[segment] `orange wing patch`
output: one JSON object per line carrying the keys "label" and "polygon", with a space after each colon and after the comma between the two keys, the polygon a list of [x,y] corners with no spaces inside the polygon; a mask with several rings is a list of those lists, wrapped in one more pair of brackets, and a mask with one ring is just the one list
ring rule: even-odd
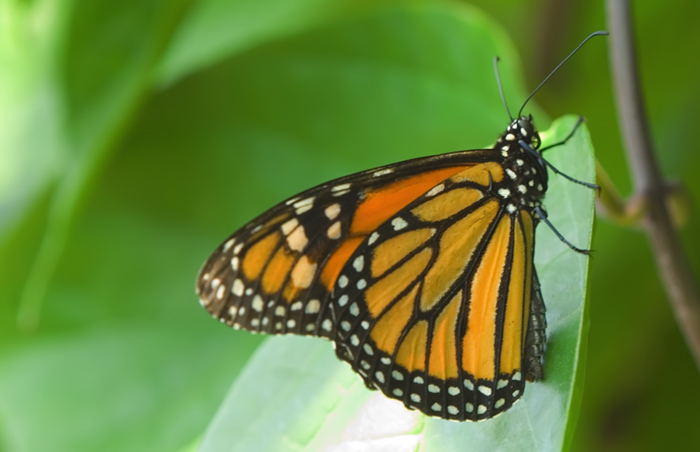
{"label": "orange wing patch", "polygon": [[422,221],[433,222],[444,220],[461,211],[481,199],[484,196],[480,190],[469,188],[457,188],[435,197],[417,207],[412,209],[412,213]]}
{"label": "orange wing patch", "polygon": [[463,341],[463,369],[478,379],[494,379],[495,374],[494,363],[495,354],[494,349],[495,344],[496,312],[499,290],[506,261],[512,220],[509,216],[504,216],[500,221],[496,230],[491,238],[474,277],[471,288],[467,331]]}
{"label": "orange wing patch", "polygon": [[510,268],[511,274],[506,305],[500,361],[500,372],[509,374],[521,368],[522,343],[523,335],[523,319],[526,318],[523,311],[525,283],[525,264],[526,254],[522,232],[517,225],[514,229],[514,240],[513,255]]}
{"label": "orange wing patch", "polygon": [[478,244],[496,215],[499,205],[497,201],[493,200],[488,202],[464,218],[456,222],[443,233],[440,242],[438,257],[426,275],[420,302],[420,309],[425,312],[433,308],[445,293],[463,272]]}
{"label": "orange wing patch", "polygon": [[396,363],[403,367],[409,372],[425,369],[426,353],[428,330],[428,322],[421,320],[416,323],[410,330],[401,344],[396,357]]}
{"label": "orange wing patch", "polygon": [[431,248],[426,248],[418,253],[401,266],[370,286],[365,293],[365,298],[368,309],[373,318],[377,318],[390,302],[391,302],[416,279],[416,275],[419,275],[427,266],[433,253]]}
{"label": "orange wing patch", "polygon": [[335,283],[342,269],[350,257],[363,241],[366,236],[360,236],[356,237],[351,237],[345,240],[332,254],[327,261],[321,273],[321,282],[329,292],[332,292]]}
{"label": "orange wing patch", "polygon": [[377,278],[382,275],[393,266],[410,253],[428,241],[432,237],[436,230],[432,228],[424,228],[403,233],[397,236],[391,238],[381,243],[374,249],[371,264],[371,273],[373,278]]}
{"label": "orange wing patch", "polygon": [[433,332],[432,343],[430,350],[429,365],[429,374],[440,379],[445,380],[458,377],[458,370],[456,344],[456,337],[457,319],[462,302],[463,292],[459,291],[442,311],[438,317],[435,324],[436,326]]}
{"label": "orange wing patch", "polygon": [[399,339],[410,319],[413,311],[413,304],[418,291],[418,286],[416,285],[413,290],[396,303],[391,309],[381,316],[371,331],[370,336],[375,342],[377,347],[391,356],[396,347]]}
{"label": "orange wing patch", "polygon": [[243,273],[248,280],[254,280],[258,278],[273,251],[283,237],[279,232],[273,232],[266,237],[260,240],[248,249],[243,259],[242,266]]}
{"label": "orange wing patch", "polygon": [[455,182],[461,182],[468,181],[476,183],[483,186],[488,187],[491,179],[494,182],[501,182],[503,179],[503,169],[500,164],[492,162],[487,162],[482,164],[471,167],[453,176],[451,180]]}
{"label": "orange wing patch", "polygon": [[276,252],[265,269],[261,281],[261,287],[265,293],[270,294],[276,293],[281,287],[294,262],[294,256],[287,251],[284,247],[280,247]]}
{"label": "orange wing patch", "polygon": [[368,235],[391,217],[417,198],[449,177],[464,170],[466,166],[460,166],[431,171],[401,180],[375,190],[369,191],[365,194],[365,199],[358,207],[350,228],[351,235],[363,234]]}

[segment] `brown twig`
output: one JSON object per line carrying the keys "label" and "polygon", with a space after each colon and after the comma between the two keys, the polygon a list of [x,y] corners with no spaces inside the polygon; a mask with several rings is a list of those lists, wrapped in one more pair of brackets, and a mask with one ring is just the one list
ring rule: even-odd
{"label": "brown twig", "polygon": [[611,66],[615,86],[618,117],[629,163],[633,176],[636,195],[644,198],[647,209],[643,224],[648,234],[662,279],[665,285],[673,311],[697,365],[700,370],[700,299],[695,281],[665,203],[665,186],[653,150],[639,81],[629,0],[607,0]]}

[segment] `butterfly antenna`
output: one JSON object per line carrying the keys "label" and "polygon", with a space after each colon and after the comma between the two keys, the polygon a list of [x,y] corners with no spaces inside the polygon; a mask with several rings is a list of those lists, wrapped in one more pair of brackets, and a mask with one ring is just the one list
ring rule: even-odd
{"label": "butterfly antenna", "polygon": [[506,101],[501,81],[500,76],[498,69],[498,63],[500,59],[497,55],[494,58],[494,70],[501,98],[507,113],[511,121],[514,119],[510,112],[508,105]]}
{"label": "butterfly antenna", "polygon": [[610,34],[606,31],[598,31],[591,34],[582,41],[569,55],[554,68],[550,73],[534,90],[528,97],[523,104],[521,108],[518,113],[518,117],[521,115],[524,108],[528,102],[537,92],[558,70],[562,65],[566,62],[588,41],[595,36],[606,36]]}

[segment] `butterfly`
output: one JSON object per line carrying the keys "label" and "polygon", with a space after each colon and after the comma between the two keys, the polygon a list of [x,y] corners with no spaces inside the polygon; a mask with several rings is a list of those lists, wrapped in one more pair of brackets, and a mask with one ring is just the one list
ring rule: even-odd
{"label": "butterfly", "polygon": [[[409,160],[353,174],[313,187],[271,208],[227,238],[206,261],[197,277],[196,290],[202,305],[223,324],[257,333],[317,336],[333,341],[337,358],[348,363],[369,387],[428,415],[456,421],[488,419],[510,408],[524,394],[525,382],[543,379],[543,358],[546,342],[545,308],[534,263],[535,228],[541,220],[551,227],[563,242],[582,254],[589,252],[572,246],[549,222],[542,205],[548,183],[548,169],[584,186],[597,187],[564,175],[543,158],[542,151],[565,143],[577,130],[580,120],[566,139],[543,149],[532,116],[517,114],[491,149],[469,150]],[[585,39],[567,59],[598,31]]]}

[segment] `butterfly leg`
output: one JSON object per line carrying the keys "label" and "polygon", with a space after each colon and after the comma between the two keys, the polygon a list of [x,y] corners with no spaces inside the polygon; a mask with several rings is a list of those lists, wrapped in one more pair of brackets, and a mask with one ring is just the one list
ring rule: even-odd
{"label": "butterfly leg", "polygon": [[541,293],[539,281],[535,270],[533,266],[533,273],[531,289],[531,298],[529,319],[525,343],[525,357],[524,368],[526,380],[529,381],[541,380],[543,377],[543,368],[542,359],[544,354],[546,341],[546,324],[545,307]]}
{"label": "butterfly leg", "polygon": [[590,250],[586,249],[582,249],[575,246],[568,241],[552,224],[547,218],[546,213],[538,205],[534,210],[537,215],[555,234],[561,241],[573,250],[581,254],[586,255],[590,255]]}
{"label": "butterfly leg", "polygon": [[556,143],[547,146],[539,149],[540,154],[541,153],[549,149],[559,146],[563,145],[571,139],[585,119],[583,116],[579,116],[576,123],[569,134],[562,140]]}
{"label": "butterfly leg", "polygon": [[601,187],[596,184],[590,183],[576,179],[562,172],[555,167],[541,156],[538,152],[525,142],[523,140],[519,140],[519,145],[528,152],[535,156],[540,162],[550,169],[556,174],[561,176],[570,181],[594,190],[599,190]]}

